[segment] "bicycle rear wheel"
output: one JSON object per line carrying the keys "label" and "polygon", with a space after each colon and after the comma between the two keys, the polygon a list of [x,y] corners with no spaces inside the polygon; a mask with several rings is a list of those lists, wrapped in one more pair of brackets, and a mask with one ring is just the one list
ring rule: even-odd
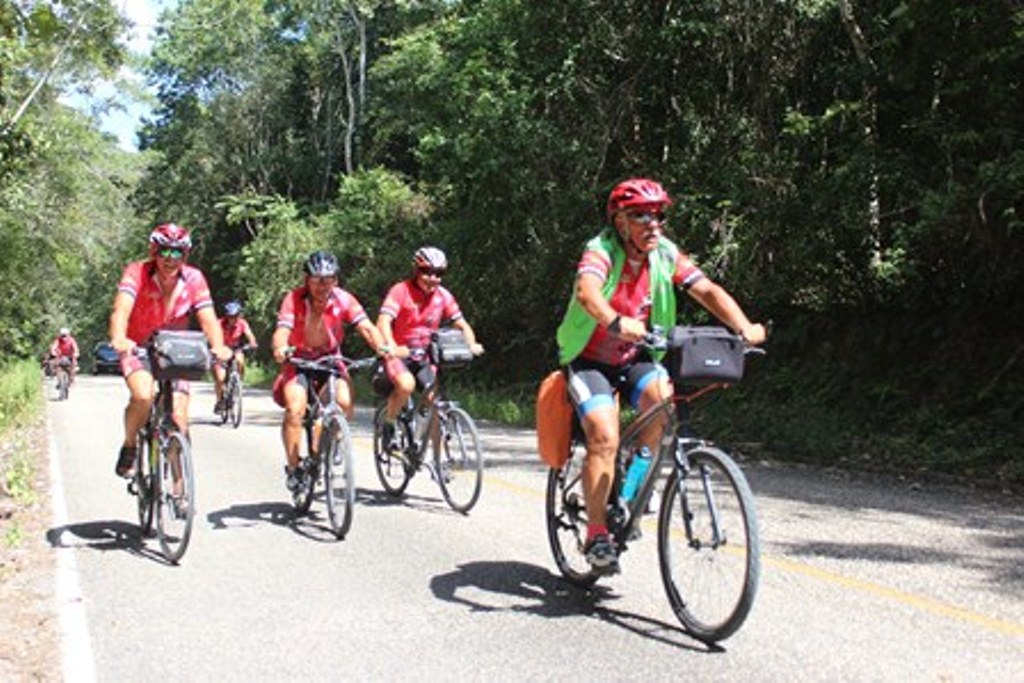
{"label": "bicycle rear wheel", "polygon": [[143,538],[152,534],[154,509],[156,503],[154,493],[155,479],[153,469],[153,463],[157,460],[153,456],[153,440],[147,429],[139,431],[137,438],[137,445],[135,461],[135,471],[133,485],[135,491],[140,528]]}
{"label": "bicycle rear wheel", "polygon": [[453,407],[448,409],[441,425],[440,438],[435,449],[435,466],[439,484],[444,498],[452,509],[463,514],[468,513],[478,500],[481,491],[483,470],[483,462],[477,429],[470,415],[460,408]]}
{"label": "bicycle rear wheel", "polygon": [[[374,419],[373,438],[374,463],[380,483],[386,492],[393,496],[401,496],[406,489],[413,474],[404,459],[395,454],[386,450],[383,443],[383,428],[386,405],[380,405],[376,410]],[[403,424],[399,422],[396,426],[396,442],[399,452],[404,453],[408,451],[407,434]]]}
{"label": "bicycle rear wheel", "polygon": [[658,524],[658,552],[663,583],[672,609],[687,631],[703,642],[712,643],[728,638],[743,624],[753,604],[760,578],[760,546],[753,495],[741,470],[727,454],[715,447],[701,446],[687,452],[691,470],[682,482],[678,470],[672,472],[666,483]]}
{"label": "bicycle rear wheel", "polygon": [[325,421],[321,436],[320,454],[324,464],[324,479],[328,516],[332,530],[337,538],[343,539],[351,525],[356,497],[351,436],[347,421],[336,415]]}
{"label": "bicycle rear wheel", "polygon": [[546,519],[549,544],[558,569],[566,579],[579,586],[588,587],[594,584],[600,575],[590,567],[583,552],[587,531],[587,519],[582,480],[582,470],[584,455],[582,444],[573,443],[568,458],[561,469],[549,468],[546,496]]}
{"label": "bicycle rear wheel", "polygon": [[226,392],[226,408],[230,419],[234,428],[238,428],[242,420],[242,384],[238,374],[232,374],[229,381],[228,389]]}
{"label": "bicycle rear wheel", "polygon": [[164,446],[159,450],[156,516],[158,537],[165,559],[176,565],[187,549],[193,525],[195,496],[195,485],[190,442],[179,432],[175,431],[170,433]]}

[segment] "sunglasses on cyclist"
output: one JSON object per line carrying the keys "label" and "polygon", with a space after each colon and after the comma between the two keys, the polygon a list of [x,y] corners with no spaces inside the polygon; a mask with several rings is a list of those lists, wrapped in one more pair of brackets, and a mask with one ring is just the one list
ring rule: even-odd
{"label": "sunglasses on cyclist", "polygon": [[185,253],[183,249],[169,248],[162,248],[157,251],[158,255],[164,258],[180,260],[184,258]]}
{"label": "sunglasses on cyclist", "polygon": [[337,276],[309,276],[310,283],[321,285],[329,284],[333,284],[337,282]]}
{"label": "sunglasses on cyclist", "polygon": [[446,268],[419,268],[418,271],[422,274],[428,276],[435,276],[440,278],[444,276],[446,272]]}
{"label": "sunglasses on cyclist", "polygon": [[663,224],[666,219],[666,213],[659,211],[657,212],[626,212],[626,215],[629,220],[640,225],[647,226],[654,223]]}

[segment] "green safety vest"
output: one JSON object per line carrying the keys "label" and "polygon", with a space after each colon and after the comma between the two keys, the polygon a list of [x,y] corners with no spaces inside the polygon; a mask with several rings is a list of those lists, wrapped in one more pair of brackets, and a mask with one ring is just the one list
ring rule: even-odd
{"label": "green safety vest", "polygon": [[[678,249],[670,240],[660,237],[658,246],[648,254],[652,304],[650,322],[667,331],[676,322],[676,305],[675,290],[672,282]],[[583,351],[597,326],[597,321],[586,312],[576,297],[576,284],[573,291],[566,314],[557,332],[560,365],[567,365]],[[602,294],[606,300],[610,299],[618,285],[626,258],[626,251],[614,230],[606,229],[587,243],[586,250],[604,252],[612,263],[609,275],[602,288]],[[656,360],[662,359],[663,351],[655,354]]]}

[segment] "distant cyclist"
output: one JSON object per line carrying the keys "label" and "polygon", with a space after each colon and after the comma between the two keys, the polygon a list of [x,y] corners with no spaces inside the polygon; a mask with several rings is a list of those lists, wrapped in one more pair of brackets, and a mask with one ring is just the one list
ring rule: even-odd
{"label": "distant cyclist", "polygon": [[[302,421],[307,407],[307,378],[286,361],[290,355],[304,359],[315,359],[340,352],[346,326],[354,326],[369,346],[378,354],[385,352],[383,339],[368,317],[359,301],[351,294],[338,286],[339,265],[333,254],[322,250],[311,253],[305,264],[305,283],[289,292],[282,301],[272,339],[273,358],[283,366],[273,385],[273,399],[285,409],[282,425],[282,437],[286,458],[286,487],[293,493],[302,482],[298,470],[303,429]],[[343,364],[338,364],[344,381],[337,382],[337,402],[350,418],[353,411],[353,392],[348,374]]]}
{"label": "distant cyclist", "polygon": [[652,324],[668,329],[676,323],[676,287],[684,291],[748,342],[756,345],[766,339],[764,326],[750,322],[730,293],[706,277],[676,245],[662,235],[666,222],[665,209],[673,202],[661,185],[651,179],[635,178],[619,183],[610,194],[605,212],[610,226],[588,242],[577,268],[573,295],[557,336],[561,365],[567,366],[569,393],[585,434],[587,451],[582,478],[588,523],[585,554],[592,567],[606,571],[618,570],[618,551],[607,530],[605,507],[612,484],[619,439],[619,405],[614,396],[619,393],[641,412],[672,393],[666,370],[637,345]]}
{"label": "distant cyclist", "polygon": [[69,363],[67,368],[69,375],[69,383],[74,383],[79,357],[79,348],[77,342],[70,332],[69,328],[63,327],[59,329],[58,336],[52,341],[49,351],[49,355],[54,373],[62,359],[68,359]]}
{"label": "distant cyclist", "polygon": [[[244,377],[245,367],[245,356],[242,350],[245,345],[253,349],[257,347],[256,339],[247,320],[242,315],[243,306],[238,300],[232,300],[224,305],[224,314],[219,320],[225,345],[233,351],[234,357],[240,377]],[[215,384],[216,404],[213,412],[220,412],[222,408],[223,393],[226,376],[226,364],[215,363],[212,368]]]}
{"label": "distant cyclist", "polygon": [[[141,358],[134,352],[137,346],[144,346],[158,329],[188,329],[189,315],[194,314],[216,357],[225,360],[230,358],[230,350],[224,346],[222,331],[218,324],[206,279],[200,270],[185,263],[192,246],[191,235],[184,227],[169,222],[153,228],[149,240],[150,259],[129,264],[124,270],[114,300],[109,327],[110,343],[121,356],[121,369],[130,393],[124,416],[124,440],[118,455],[115,471],[121,477],[131,477],[135,458],[137,433],[148,418],[155,391],[150,357]],[[173,419],[184,433],[188,433],[189,382],[176,379],[173,384]]]}
{"label": "distant cyclist", "polygon": [[383,302],[376,323],[391,353],[373,382],[380,393],[388,396],[383,433],[385,448],[394,447],[395,423],[398,414],[417,387],[421,389],[433,383],[436,374],[426,354],[432,335],[445,321],[462,331],[474,355],[481,355],[485,349],[477,342],[473,329],[465,319],[453,294],[440,283],[448,268],[448,259],[441,249],[431,246],[422,246],[413,255],[411,277],[392,285]]}

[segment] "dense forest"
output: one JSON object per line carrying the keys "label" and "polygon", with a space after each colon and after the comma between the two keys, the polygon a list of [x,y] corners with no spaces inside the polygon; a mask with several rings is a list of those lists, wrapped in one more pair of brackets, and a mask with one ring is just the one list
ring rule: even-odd
{"label": "dense forest", "polygon": [[[35,356],[58,325],[69,324],[89,343],[103,338],[113,288],[125,261],[144,254],[146,233],[155,222],[172,220],[190,226],[199,245],[192,257],[208,274],[218,299],[241,298],[259,335],[268,335],[281,294],[299,281],[301,260],[312,248],[330,247],[342,260],[344,284],[374,311],[387,285],[407,273],[412,249],[425,242],[444,247],[453,264],[446,279],[489,352],[467,380],[527,406],[539,377],[555,366],[554,337],[584,242],[601,227],[603,201],[616,181],[635,174],[659,179],[674,196],[668,233],[740,300],[752,318],[775,323],[766,359],[754,363],[747,383],[707,403],[712,433],[782,457],[881,469],[974,475],[1009,485],[1024,483],[1024,238],[1024,6],[1014,0],[723,0],[690,2],[618,0],[181,0],[163,15],[151,56],[131,55],[125,47],[126,24],[113,0],[5,0],[0,3],[0,309],[0,357]],[[130,65],[144,70],[158,100],[134,153],[125,152],[62,98]],[[680,319],[703,322],[702,313],[685,304]]]}

